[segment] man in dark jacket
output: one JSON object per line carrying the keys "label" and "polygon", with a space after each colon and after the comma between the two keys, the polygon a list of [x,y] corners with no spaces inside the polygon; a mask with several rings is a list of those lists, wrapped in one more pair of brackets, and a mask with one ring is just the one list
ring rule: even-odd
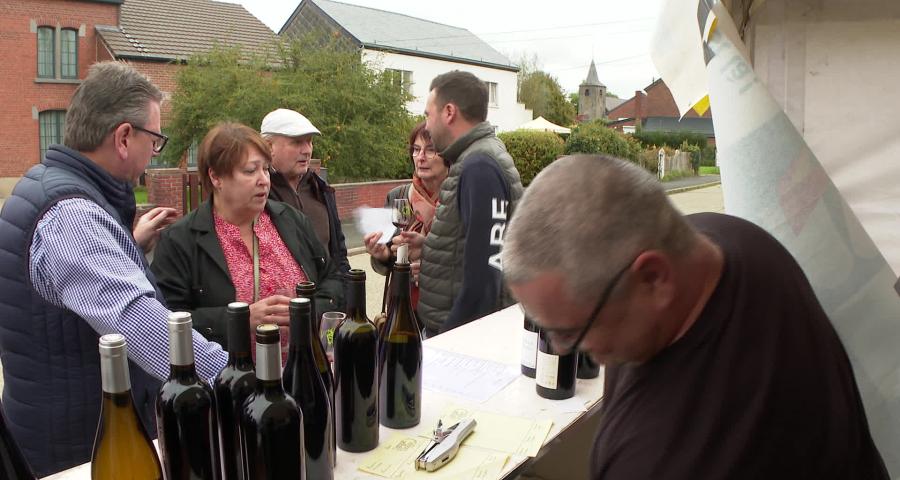
{"label": "man in dark jacket", "polygon": [[419,279],[420,293],[418,311],[427,335],[436,335],[498,310],[512,303],[502,284],[500,254],[508,212],[512,211],[523,191],[518,171],[503,144],[495,135],[493,126],[487,121],[488,93],[485,83],[469,72],[453,71],[438,76],[432,81],[426,108],[426,128],[442,158],[451,164],[448,176],[441,185],[438,208],[427,239],[412,232],[404,232],[403,237],[410,245],[410,259],[422,258]]}
{"label": "man in dark jacket", "polygon": [[346,274],[349,270],[345,240],[337,210],[334,189],[309,168],[313,148],[312,137],[321,133],[306,117],[295,111],[287,109],[278,109],[266,115],[261,124],[260,132],[272,147],[271,187],[269,198],[289,204],[299,210],[310,219],[317,236],[341,274]]}

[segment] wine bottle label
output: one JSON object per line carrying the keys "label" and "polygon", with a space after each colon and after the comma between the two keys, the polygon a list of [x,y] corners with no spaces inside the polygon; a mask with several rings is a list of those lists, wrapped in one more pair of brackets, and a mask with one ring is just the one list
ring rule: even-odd
{"label": "wine bottle label", "polygon": [[521,356],[521,365],[534,370],[536,363],[536,359],[538,339],[538,333],[525,330],[523,330]]}
{"label": "wine bottle label", "polygon": [[263,344],[257,343],[256,347],[257,349],[256,375],[259,380],[277,380],[281,379],[281,347],[279,343],[269,344]]}
{"label": "wine bottle label", "polygon": [[558,389],[559,356],[538,351],[536,359],[536,371],[535,378],[537,385],[550,389]]}

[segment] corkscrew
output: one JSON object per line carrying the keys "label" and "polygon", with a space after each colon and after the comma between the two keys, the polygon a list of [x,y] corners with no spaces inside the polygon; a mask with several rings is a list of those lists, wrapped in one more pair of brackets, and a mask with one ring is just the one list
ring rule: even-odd
{"label": "corkscrew", "polygon": [[430,442],[417,458],[415,464],[416,470],[424,470],[428,472],[436,471],[455,457],[461,444],[474,430],[477,424],[474,418],[462,420],[443,430],[440,419]]}

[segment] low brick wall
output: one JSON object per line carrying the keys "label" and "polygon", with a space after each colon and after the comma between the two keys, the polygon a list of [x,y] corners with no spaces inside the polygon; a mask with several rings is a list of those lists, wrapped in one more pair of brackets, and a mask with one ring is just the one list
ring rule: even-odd
{"label": "low brick wall", "polygon": [[[393,188],[410,182],[410,180],[388,180],[384,181],[338,184],[334,185],[339,216],[342,220],[352,217],[353,213],[357,208],[365,206],[372,207],[383,207],[387,193]],[[148,169],[146,173],[147,192],[148,192],[147,202],[152,205],[174,207],[180,214],[183,210],[184,192],[183,170],[175,168]]]}
{"label": "low brick wall", "polygon": [[351,217],[356,209],[360,207],[383,207],[387,193],[395,187],[409,183],[411,180],[390,180],[372,182],[339,184],[331,185],[335,188],[336,200],[339,216],[343,220]]}

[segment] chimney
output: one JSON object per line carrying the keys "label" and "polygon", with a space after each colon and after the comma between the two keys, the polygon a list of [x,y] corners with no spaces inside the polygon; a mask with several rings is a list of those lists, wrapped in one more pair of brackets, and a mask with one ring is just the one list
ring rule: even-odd
{"label": "chimney", "polygon": [[634,97],[634,125],[636,129],[642,128],[642,119],[644,115],[643,105],[643,101],[644,93],[641,91],[636,91]]}

